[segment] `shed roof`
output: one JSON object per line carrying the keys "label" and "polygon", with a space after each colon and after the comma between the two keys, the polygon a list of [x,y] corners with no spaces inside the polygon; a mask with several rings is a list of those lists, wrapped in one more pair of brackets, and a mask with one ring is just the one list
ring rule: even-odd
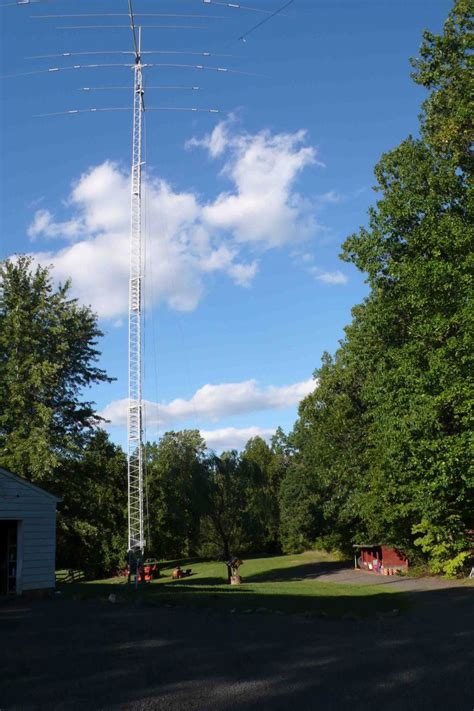
{"label": "shed roof", "polygon": [[26,488],[32,489],[38,494],[57,502],[61,501],[60,498],[52,494],[37,486],[17,475],[1,467],[0,468],[0,479],[5,478],[18,483]]}
{"label": "shed roof", "polygon": [[387,544],[379,543],[368,543],[364,544],[355,544],[354,543],[353,548],[369,548],[382,547],[380,546],[385,545]]}

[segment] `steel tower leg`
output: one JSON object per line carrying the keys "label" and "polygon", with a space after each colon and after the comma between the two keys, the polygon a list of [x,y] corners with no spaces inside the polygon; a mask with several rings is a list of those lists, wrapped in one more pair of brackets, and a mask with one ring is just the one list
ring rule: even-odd
{"label": "steel tower leg", "polygon": [[142,277],[141,217],[142,127],[144,105],[143,100],[142,68],[139,54],[137,54],[134,77],[133,126],[131,179],[131,225],[130,250],[129,311],[129,374],[128,443],[128,549],[143,553],[145,546],[144,534],[143,459],[142,374],[142,311],[141,307]]}

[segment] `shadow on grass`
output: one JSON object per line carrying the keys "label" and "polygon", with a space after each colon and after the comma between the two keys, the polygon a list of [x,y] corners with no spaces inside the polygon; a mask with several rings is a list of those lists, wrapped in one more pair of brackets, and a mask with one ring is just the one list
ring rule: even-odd
{"label": "shadow on grass", "polygon": [[[282,565],[273,568],[246,574],[247,568],[245,564],[249,564],[255,559],[261,561],[263,556],[245,556],[241,571],[244,583],[261,582],[279,582],[302,581],[308,579],[315,579],[322,575],[326,575],[352,569],[352,561],[327,561],[307,562],[294,566],[285,565],[286,559],[282,559]],[[196,558],[165,562],[159,569],[168,571],[179,565],[184,569],[196,563],[213,562],[222,566],[222,575],[209,577],[201,578],[199,571],[193,571],[192,576],[193,580],[181,579],[180,583],[196,584],[195,578],[199,578],[199,584],[212,585],[220,585],[227,582],[224,562]],[[267,558],[275,558],[268,554]],[[165,573],[164,578],[169,577]]]}
{"label": "shadow on grass", "polygon": [[306,563],[298,566],[275,568],[255,573],[245,577],[245,582],[273,582],[300,581],[308,579],[315,579],[321,575],[326,575],[344,570],[350,569],[351,561],[324,561],[318,562]]}
{"label": "shadow on grass", "polygon": [[[184,586],[218,586],[222,585],[227,584],[226,576],[214,577],[202,577],[198,574],[193,573],[189,576],[175,581],[171,583],[174,587],[183,585]],[[162,585],[168,585],[168,582],[163,582]]]}
{"label": "shadow on grass", "polygon": [[67,598],[79,600],[96,599],[107,600],[111,593],[115,594],[117,603],[140,604],[174,607],[179,606],[220,611],[270,612],[284,614],[303,614],[308,616],[345,617],[364,617],[377,614],[385,614],[395,611],[394,615],[408,607],[408,596],[402,592],[383,592],[373,588],[315,582],[313,586],[290,581],[280,586],[250,583],[239,586],[230,586],[213,578],[196,581],[184,580],[141,585],[136,590],[134,585],[108,583],[66,584],[60,586],[61,593]]}

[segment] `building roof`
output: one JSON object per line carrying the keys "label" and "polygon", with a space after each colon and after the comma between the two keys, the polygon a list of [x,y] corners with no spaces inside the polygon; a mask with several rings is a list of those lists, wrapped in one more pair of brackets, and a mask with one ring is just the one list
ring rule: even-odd
{"label": "building roof", "polygon": [[369,548],[382,547],[380,546],[385,545],[387,544],[379,543],[368,543],[364,544],[355,544],[354,543],[353,548]]}
{"label": "building roof", "polygon": [[27,488],[34,490],[37,493],[41,495],[57,502],[61,501],[61,499],[54,495],[35,485],[23,478],[1,467],[0,468],[0,479],[8,479],[16,482]]}

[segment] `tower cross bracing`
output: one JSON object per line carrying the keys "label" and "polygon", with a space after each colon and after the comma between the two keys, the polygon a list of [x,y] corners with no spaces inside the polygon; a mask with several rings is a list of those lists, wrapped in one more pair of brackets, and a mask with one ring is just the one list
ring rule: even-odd
{"label": "tower cross bracing", "polygon": [[144,529],[144,490],[142,376],[142,279],[143,275],[141,221],[142,161],[142,133],[143,113],[145,108],[141,56],[140,57],[141,32],[136,33],[130,2],[130,16],[135,45],[132,152],[131,181],[130,265],[129,280],[129,312],[128,405],[128,549],[143,553],[145,548]]}

